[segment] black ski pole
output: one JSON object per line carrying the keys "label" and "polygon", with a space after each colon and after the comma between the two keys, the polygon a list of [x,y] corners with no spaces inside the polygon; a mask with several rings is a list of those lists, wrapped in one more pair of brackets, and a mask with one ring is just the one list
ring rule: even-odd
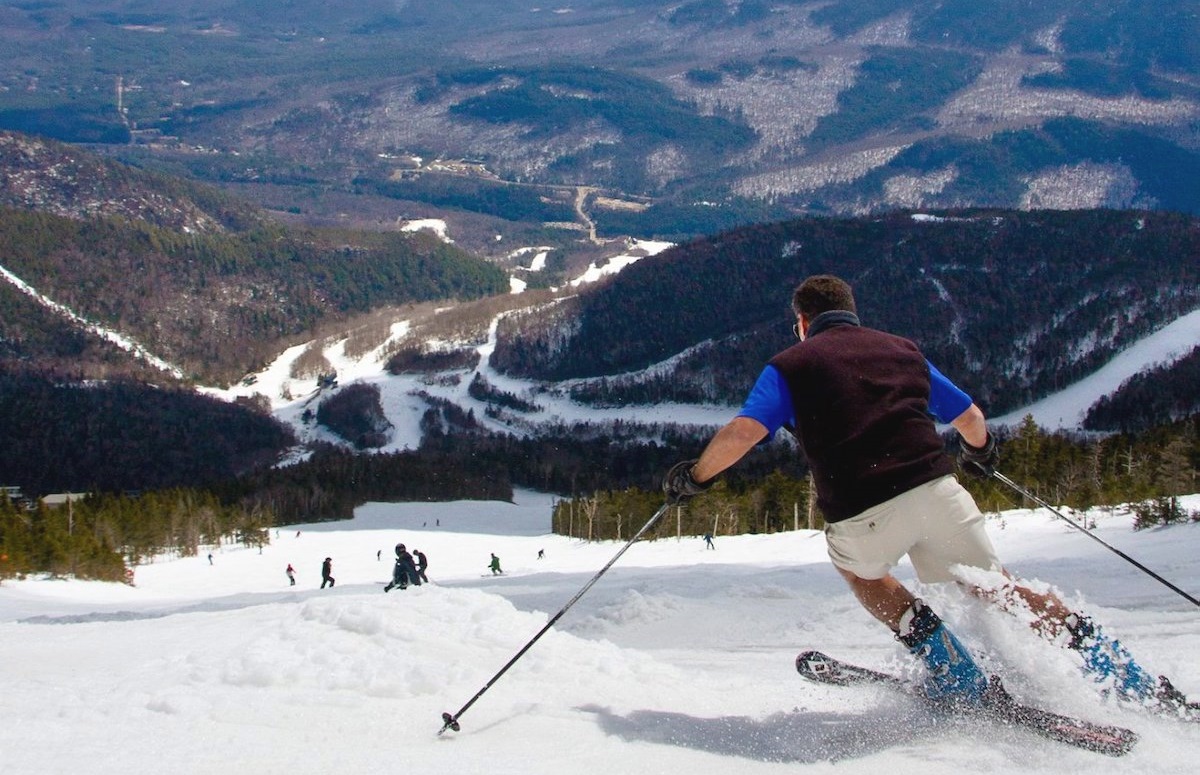
{"label": "black ski pole", "polygon": [[657,522],[670,506],[669,502],[663,504],[645,524],[610,560],[603,568],[599,571],[552,617],[540,631],[529,641],[465,704],[454,715],[447,712],[442,714],[443,726],[438,732],[439,736],[448,729],[460,731],[459,718],[531,648],[617,561],[623,554]]}
{"label": "black ski pole", "polygon": [[1064,515],[1045,501],[1027,490],[999,472],[993,470],[992,476],[1026,498],[1047,509],[1056,516],[1102,545],[1147,574],[1183,597],[1196,606],[1200,607],[1200,601],[1120,550],[1107,543],[1084,527]]}

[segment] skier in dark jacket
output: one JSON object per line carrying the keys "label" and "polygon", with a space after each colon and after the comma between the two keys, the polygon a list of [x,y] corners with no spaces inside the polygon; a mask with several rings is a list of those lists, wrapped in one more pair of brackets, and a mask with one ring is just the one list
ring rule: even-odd
{"label": "skier in dark jacket", "polygon": [[[1071,611],[1054,593],[1035,591],[1007,576],[984,529],[984,519],[970,494],[958,483],[932,418],[952,425],[959,434],[959,467],[967,474],[990,478],[1000,457],[995,439],[988,431],[985,416],[969,397],[932,366],[910,340],[861,326],[850,286],[838,277],[819,275],[807,279],[793,292],[794,331],[799,341],[769,360],[739,414],[712,437],[699,459],[680,462],[669,471],[663,484],[668,502],[678,503],[707,489],[719,475],[783,426],[795,431],[814,476],[818,504],[825,516],[829,557],[865,609],[882,622],[929,668],[928,695],[971,705],[987,702],[997,693],[962,644],[932,610],[895,579],[890,570],[907,554],[921,583],[959,581],[1006,609],[1020,607],[1029,610],[1035,631],[1051,640],[1067,634],[1070,647],[1082,653],[1085,670],[1135,701],[1175,706],[1181,697],[1165,679],[1156,682],[1123,648],[1086,617]],[[998,582],[988,591],[958,573],[960,567],[996,572]]]}
{"label": "skier in dark jacket", "polygon": [[327,585],[331,587],[335,586],[335,579],[331,576],[332,568],[332,558],[326,557],[322,565],[322,583],[320,588],[324,589]]}
{"label": "skier in dark jacket", "polygon": [[414,549],[412,553],[414,557],[416,566],[416,572],[422,582],[428,583],[428,579],[425,571],[428,566],[428,563],[426,555],[418,549]]}
{"label": "skier in dark jacket", "polygon": [[421,581],[411,554],[406,549],[405,544],[401,543],[395,546],[396,559],[393,571],[393,581],[384,587],[384,591],[388,592],[394,588],[406,589],[410,585],[420,585]]}

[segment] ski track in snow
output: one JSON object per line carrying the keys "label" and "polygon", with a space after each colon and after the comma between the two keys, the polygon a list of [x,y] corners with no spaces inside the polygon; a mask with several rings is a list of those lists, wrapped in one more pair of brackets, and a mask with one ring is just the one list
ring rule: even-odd
{"label": "ski track in snow", "polygon": [[85,318],[63,305],[50,299],[3,266],[0,266],[0,277],[8,282],[38,303],[59,315],[67,318],[87,331],[112,343],[141,360],[160,370],[168,373],[177,378],[182,378],[183,374],[181,369],[151,354],[146,348],[123,335]]}
{"label": "ski track in snow", "polygon": [[[612,541],[590,544],[547,533],[552,497],[520,491],[515,503],[367,504],[348,522],[278,528],[264,550],[219,547],[210,566],[205,556],[163,559],[138,569],[135,586],[34,578],[0,584],[0,655],[5,691],[0,694],[0,770],[15,774],[163,772],[385,773],[403,770],[523,775],[796,773],[876,772],[958,775],[962,773],[1190,773],[1200,753],[1200,727],[1153,717],[1102,699],[1069,652],[1037,638],[1019,621],[944,585],[917,586],[906,563],[896,573],[931,603],[1018,698],[1065,713],[1133,728],[1143,738],[1129,756],[1113,760],[986,722],[947,720],[887,690],[820,686],[797,677],[791,662],[798,651],[811,647],[864,665],[913,675],[914,662],[883,628],[862,611],[828,562],[822,536],[809,530],[765,536],[717,536],[713,551],[699,537],[665,538],[636,545],[461,717],[462,731],[438,736],[441,712],[458,712],[622,546]],[[990,533],[1010,570],[1054,587],[1120,637],[1144,665],[1171,677],[1191,695],[1200,694],[1200,618],[1186,601],[1044,511],[1018,510],[989,518]],[[1200,591],[1200,523],[1133,533],[1129,513],[1096,511],[1097,534],[1188,590]],[[431,584],[383,594],[397,540],[429,554]],[[337,586],[319,591],[319,566],[332,556]],[[490,552],[500,556],[507,575],[483,578]],[[291,562],[299,582],[290,588],[282,570]],[[1184,506],[1200,511],[1200,496],[1190,496]]]}

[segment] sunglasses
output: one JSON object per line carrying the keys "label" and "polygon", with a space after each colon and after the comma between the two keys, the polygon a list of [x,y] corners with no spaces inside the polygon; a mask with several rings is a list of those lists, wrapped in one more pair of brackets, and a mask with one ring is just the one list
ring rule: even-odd
{"label": "sunglasses", "polygon": [[802,339],[802,334],[799,322],[793,323],[792,329],[794,336],[798,339]]}

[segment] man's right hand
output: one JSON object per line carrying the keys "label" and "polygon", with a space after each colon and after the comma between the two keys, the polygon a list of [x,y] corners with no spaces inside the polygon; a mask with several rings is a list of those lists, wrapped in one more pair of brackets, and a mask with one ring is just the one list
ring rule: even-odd
{"label": "man's right hand", "polygon": [[988,433],[983,447],[975,447],[967,443],[964,439],[960,439],[960,448],[958,459],[960,466],[965,472],[974,476],[986,478],[993,475],[999,459],[999,448],[994,436]]}
{"label": "man's right hand", "polygon": [[677,505],[688,499],[705,491],[712,485],[713,479],[705,483],[697,483],[692,475],[692,470],[698,461],[694,459],[678,463],[669,470],[663,482],[663,488],[667,501],[671,505]]}

